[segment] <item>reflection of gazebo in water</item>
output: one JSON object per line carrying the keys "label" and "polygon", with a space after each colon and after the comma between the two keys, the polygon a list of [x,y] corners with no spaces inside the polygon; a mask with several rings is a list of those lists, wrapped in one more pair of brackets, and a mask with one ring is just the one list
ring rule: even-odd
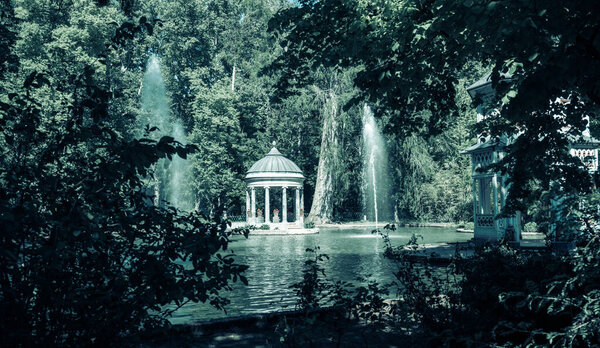
{"label": "reflection of gazebo in water", "polygon": [[[304,209],[304,200],[303,183],[305,178],[300,168],[293,162],[285,157],[274,147],[267,155],[252,165],[248,171],[245,179],[247,187],[246,194],[246,208],[247,224],[254,224],[262,223],[261,210],[256,208],[256,189],[260,188],[264,189],[264,222],[271,225],[281,223],[277,226],[281,229],[287,229],[288,225],[287,206],[287,188],[294,188],[295,194],[294,206],[295,216],[294,221],[297,226],[302,227],[303,223]],[[273,209],[273,219],[270,218],[270,198],[269,193],[271,188],[281,188],[282,192],[281,222],[278,213],[280,209]]]}

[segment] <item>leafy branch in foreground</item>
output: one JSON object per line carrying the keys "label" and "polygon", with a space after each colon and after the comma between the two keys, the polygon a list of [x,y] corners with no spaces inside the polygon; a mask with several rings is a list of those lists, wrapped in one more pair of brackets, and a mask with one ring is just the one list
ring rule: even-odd
{"label": "leafy branch in foreground", "polygon": [[[0,339],[3,345],[109,345],[124,339],[135,339],[143,331],[165,327],[173,310],[169,305],[179,306],[188,301],[209,303],[220,309],[228,302],[222,293],[238,278],[245,282],[242,274],[247,267],[234,262],[232,252],[226,251],[232,232],[226,231],[227,222],[219,219],[212,222],[197,212],[185,213],[170,207],[163,208],[152,205],[142,181],[156,161],[177,154],[184,157],[195,150],[194,146],[181,144],[166,136],[158,141],[147,139],[127,140],[111,128],[116,116],[109,111],[113,94],[96,83],[91,69],[87,69],[71,81],[63,81],[35,72],[31,73],[22,88],[16,88],[0,106],[0,222]],[[49,114],[36,98],[41,90],[54,90],[66,85],[72,87],[72,93],[55,114]]]}
{"label": "leafy branch in foreground", "polygon": [[320,247],[306,248],[307,258],[304,264],[302,280],[291,286],[297,297],[297,303],[298,315],[284,316],[277,331],[281,331],[281,341],[289,345],[312,345],[319,344],[325,340],[339,347],[345,344],[369,344],[370,337],[386,327],[386,323],[393,317],[392,305],[385,298],[388,294],[388,286],[384,286],[375,281],[362,278],[357,279],[358,284],[345,281],[328,279],[325,270],[323,263],[329,259],[328,255],[320,253]]}
{"label": "leafy branch in foreground", "polygon": [[537,252],[520,252],[501,244],[487,245],[476,248],[473,256],[464,258],[457,252],[446,267],[434,266],[422,257],[420,261],[410,257],[416,248],[396,248],[392,248],[386,235],[386,255],[397,264],[398,293],[400,317],[408,316],[413,319],[412,325],[404,323],[413,336],[423,338],[429,345],[515,345],[530,346],[549,345],[565,347],[594,345],[600,337],[600,323],[597,318],[600,311],[600,263],[598,257],[600,250],[600,238],[595,223],[598,219],[598,193],[583,198],[564,201],[563,214],[565,223],[561,228],[571,230],[571,235],[576,235],[577,247],[574,252],[560,256],[548,250]]}

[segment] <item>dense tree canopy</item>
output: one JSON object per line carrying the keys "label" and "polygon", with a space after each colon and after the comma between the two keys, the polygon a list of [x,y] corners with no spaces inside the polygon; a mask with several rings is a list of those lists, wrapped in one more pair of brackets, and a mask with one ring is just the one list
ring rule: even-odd
{"label": "dense tree canopy", "polygon": [[[310,82],[310,70],[319,64],[341,67],[360,64],[365,67],[357,76],[356,83],[366,98],[382,106],[385,111],[392,114],[386,128],[394,134],[415,131],[437,134],[451,123],[456,107],[457,81],[469,69],[468,62],[478,62],[491,67],[493,84],[497,92],[493,100],[486,100],[487,108],[503,108],[498,117],[491,117],[478,128],[479,134],[496,136],[526,132],[511,150],[502,167],[513,175],[509,207],[526,210],[526,198],[532,195],[531,181],[541,182],[541,188],[548,191],[550,182],[570,172],[571,176],[586,177],[569,157],[566,149],[569,138],[580,136],[586,125],[585,115],[597,115],[600,88],[598,84],[600,39],[599,35],[598,8],[593,1],[582,1],[577,3],[514,1],[300,1],[301,6],[281,12],[270,24],[270,30],[286,33],[282,45],[286,52],[275,61],[272,68],[283,71],[279,84],[286,92]],[[565,180],[565,185],[579,191],[586,189],[581,180]],[[568,98],[572,102],[565,106],[550,103],[559,98]],[[500,73],[511,75],[511,79],[501,84]],[[563,112],[567,117],[557,119],[553,116]],[[593,116],[590,124],[595,125],[597,120]]]}
{"label": "dense tree canopy", "polygon": [[171,207],[156,207],[143,184],[143,178],[153,174],[149,171],[159,159],[179,155],[185,157],[198,149],[192,145],[183,145],[168,136],[152,141],[147,128],[145,138],[136,139],[131,132],[135,100],[127,100],[122,88],[130,77],[126,55],[133,39],[152,32],[153,27],[144,16],[135,22],[124,21],[117,8],[88,3],[66,4],[19,2],[5,27],[12,54],[4,56],[0,103],[0,222],[0,297],[2,317],[0,327],[3,345],[108,345],[123,339],[135,339],[137,332],[165,326],[171,311],[186,302],[208,302],[220,309],[227,301],[222,292],[238,279],[246,281],[241,274],[247,267],[235,263],[227,250],[230,233],[224,221],[211,222],[199,213],[182,213]]}

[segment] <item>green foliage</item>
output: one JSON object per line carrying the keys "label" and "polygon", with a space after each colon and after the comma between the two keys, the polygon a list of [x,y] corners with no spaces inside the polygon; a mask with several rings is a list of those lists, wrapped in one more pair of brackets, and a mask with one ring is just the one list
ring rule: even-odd
{"label": "green foliage", "polygon": [[320,68],[313,71],[313,84],[281,100],[277,112],[268,124],[268,132],[278,139],[277,145],[284,154],[295,161],[304,172],[306,177],[305,186],[305,195],[306,209],[315,213],[311,204],[317,183],[317,174],[319,169],[331,173],[330,176],[335,179],[325,185],[328,193],[321,192],[322,207],[324,211],[318,213],[326,219],[338,218],[348,212],[355,212],[361,209],[361,200],[360,187],[362,186],[361,131],[362,108],[356,107],[347,110],[341,107],[357,93],[352,81],[356,71],[352,69],[341,71]]}
{"label": "green foliage", "polygon": [[263,230],[270,230],[270,225],[266,224],[261,225],[258,229]]}
{"label": "green foliage", "polygon": [[[418,241],[421,236],[413,235],[406,245],[398,247],[392,246],[387,232],[395,230],[395,225],[387,225],[379,234],[383,237],[385,248],[384,255],[389,259],[394,261],[396,270],[394,274],[398,282],[397,296],[403,300],[396,303],[393,309],[394,313],[412,313],[412,319],[418,323],[418,328],[423,331],[415,334],[419,335],[428,330],[435,332],[442,331],[452,322],[462,308],[453,301],[460,293],[458,286],[461,278],[456,269],[456,263],[461,261],[459,257],[446,267],[440,268],[428,262],[427,258],[434,255],[422,255]],[[407,321],[399,325],[410,325]]]}
{"label": "green foliage", "polygon": [[[413,313],[412,334],[418,336],[424,334],[428,345],[493,345],[526,346],[553,345],[557,346],[592,345],[598,340],[600,329],[597,314],[600,307],[597,294],[600,265],[596,256],[600,247],[596,233],[591,225],[585,225],[582,214],[579,219],[574,218],[572,226],[581,231],[578,241],[580,246],[573,253],[560,257],[548,251],[537,253],[521,253],[502,245],[487,245],[476,249],[472,257],[465,259],[456,254],[446,269],[435,268],[423,259],[419,261],[410,255],[418,248],[415,237],[405,248],[392,248],[385,234],[386,256],[394,261],[398,267],[397,277],[399,288],[398,296],[404,300],[398,306],[400,313]],[[593,205],[585,216],[597,216],[597,206]],[[589,197],[586,203],[594,202],[598,197]],[[582,222],[586,227],[581,230]]]}
{"label": "green foliage", "polygon": [[[580,137],[587,123],[584,116],[597,114],[600,101],[598,83],[600,72],[600,46],[597,34],[599,11],[593,0],[567,4],[556,1],[546,1],[543,5],[507,1],[459,2],[448,0],[433,2],[412,1],[388,2],[366,0],[338,1],[300,1],[301,6],[280,12],[269,25],[272,31],[286,31],[286,39],[280,42],[285,52],[273,62],[272,68],[282,71],[279,85],[285,93],[312,82],[310,71],[315,66],[339,67],[358,66],[363,68],[354,80],[361,93],[355,100],[368,99],[389,112],[388,131],[401,136],[415,134],[439,135],[453,123],[455,112],[460,109],[456,91],[466,65],[475,62],[492,70],[491,78],[496,94],[486,100],[477,97],[477,104],[485,102],[485,108],[503,110],[497,115],[489,117],[477,127],[477,134],[497,136],[522,134],[510,149],[499,169],[509,174],[512,184],[507,201],[508,212],[516,210],[526,211],[527,206],[549,187],[551,181],[560,181],[568,191],[589,192],[591,179],[568,153],[569,139]],[[596,116],[590,119],[592,131],[599,129]],[[510,81],[501,82],[500,73],[513,75]],[[567,98],[569,102],[553,103],[558,98]],[[532,183],[538,183],[540,190],[531,190]]]}
{"label": "green foliage", "polygon": [[[388,323],[395,321],[395,313],[391,311],[392,306],[384,300],[388,293],[388,286],[383,286],[375,281],[362,278],[357,279],[358,285],[347,282],[328,279],[325,272],[324,262],[330,258],[326,255],[319,253],[319,246],[312,249],[305,249],[308,255],[302,271],[304,279],[292,285],[297,297],[297,307],[302,312],[302,316],[284,316],[279,326],[284,329],[280,331],[281,341],[291,346],[330,343],[337,345],[361,345],[383,343],[390,344],[390,337],[384,337],[383,332],[390,333]],[[397,341],[399,332],[395,332],[391,339]],[[383,337],[375,339],[372,337],[380,335]]]}
{"label": "green foliage", "polygon": [[[270,23],[270,29],[276,36],[283,31],[286,35],[280,44],[285,48],[269,68],[279,72],[278,92],[285,98],[319,81],[314,68],[334,70],[355,70],[353,77],[357,90],[343,109],[349,109],[366,101],[371,103],[387,137],[394,194],[392,198],[399,218],[435,221],[457,221],[467,219],[471,214],[470,171],[469,158],[458,153],[475,141],[468,130],[475,122],[475,113],[465,87],[485,74],[487,63],[472,62],[449,53],[438,60],[452,60],[451,69],[437,69],[436,66],[448,66],[448,61],[437,65],[427,60],[439,58],[422,52],[435,52],[438,47],[446,53],[452,43],[439,39],[429,41],[415,38],[427,30],[430,23],[423,24],[431,19],[430,15],[418,16],[418,6],[409,1],[401,4],[364,1],[334,2],[302,2],[301,8],[292,8],[279,12]],[[348,211],[348,204],[344,204],[346,210],[336,213],[341,216]],[[349,177],[346,182],[362,184]],[[357,212],[362,209],[359,204],[354,206]]]}
{"label": "green foliage", "polygon": [[245,197],[244,170],[242,158],[244,138],[240,128],[239,115],[233,104],[235,103],[236,97],[226,86],[220,86],[212,89],[211,93],[199,93],[198,96],[196,117],[194,121],[195,126],[190,137],[191,141],[199,145],[199,152],[191,157],[194,189],[197,195],[197,201],[204,209],[208,208],[212,209],[216,204],[215,200],[219,198],[224,199],[223,204],[236,203],[237,207],[241,205],[240,198]]}
{"label": "green foliage", "polygon": [[[301,1],[301,6],[283,11],[270,22],[270,31],[286,31],[286,37],[281,43],[286,52],[273,62],[272,68],[281,71],[280,87],[285,94],[311,81],[310,69],[318,63],[328,67],[360,65],[362,68],[355,81],[361,91],[357,101],[366,100],[382,105],[391,118],[388,128],[395,133],[409,134],[414,131],[438,133],[445,125],[453,104],[438,102],[439,97],[455,95],[454,86],[456,78],[449,69],[444,69],[434,64],[424,64],[423,59],[438,48],[447,54],[448,59],[455,59],[455,55],[450,52],[450,43],[440,38],[422,39],[432,18],[430,14],[418,15],[417,4],[389,2],[350,1]],[[422,110],[431,110],[423,114]],[[423,72],[427,73],[426,79]]]}
{"label": "green foliage", "polygon": [[312,222],[305,222],[304,224],[304,228],[310,229],[315,228],[315,223],[311,221]]}
{"label": "green foliage", "polygon": [[15,26],[16,20],[13,9],[9,1],[2,1],[0,4],[0,47],[4,48],[0,54],[0,77],[3,77],[5,70],[15,70],[17,57],[14,54],[11,48],[16,40]]}
{"label": "green foliage", "polygon": [[325,298],[327,286],[323,278],[325,275],[325,270],[321,264],[324,260],[329,259],[328,255],[320,253],[320,249],[318,246],[313,249],[309,248],[305,249],[309,256],[304,262],[303,271],[303,277],[301,281],[291,285],[291,287],[298,298],[297,302],[297,306],[299,309],[306,310],[314,309],[319,307],[321,301]]}
{"label": "green foliage", "polygon": [[[3,225],[0,241],[0,328],[3,342],[9,345],[113,345],[125,339],[133,340],[140,331],[157,329],[168,325],[167,319],[174,310],[188,302],[206,302],[221,309],[228,301],[223,295],[232,280],[247,281],[241,274],[247,267],[235,263],[231,253],[226,252],[231,232],[226,232],[226,221],[211,222],[198,213],[183,213],[169,207],[153,206],[140,178],[151,175],[150,167],[161,158],[170,158],[176,154],[186,156],[198,150],[194,145],[183,146],[168,136],[155,140],[124,137],[114,126],[122,115],[116,106],[119,92],[103,83],[114,63],[106,58],[119,56],[131,38],[125,41],[118,39],[112,49],[86,40],[87,48],[69,65],[63,65],[70,57],[59,58],[70,46],[61,47],[62,39],[32,49],[42,49],[36,63],[46,67],[47,73],[31,72],[21,81],[19,76],[12,76],[9,84],[4,84],[0,112],[0,216]],[[70,17],[64,13],[77,14],[79,10],[95,12],[112,10],[77,5],[73,8],[66,6],[56,13],[31,7],[32,12],[39,10],[45,16],[59,16],[44,24],[58,28],[52,35],[80,30],[78,26],[63,26]],[[149,30],[146,22],[140,19],[139,24],[123,24],[117,30],[129,27],[134,34]],[[66,42],[76,42],[87,37],[80,32],[66,35]],[[55,66],[48,65],[48,54],[57,58]],[[106,48],[104,59],[91,58]],[[27,42],[22,41],[15,46],[17,51],[23,49]],[[33,60],[22,62],[25,71]],[[94,32],[93,37],[101,41],[103,36]]]}

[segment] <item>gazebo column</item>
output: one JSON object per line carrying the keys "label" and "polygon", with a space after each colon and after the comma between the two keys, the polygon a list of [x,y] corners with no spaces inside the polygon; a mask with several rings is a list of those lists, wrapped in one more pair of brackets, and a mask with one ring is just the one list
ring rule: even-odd
{"label": "gazebo column", "polygon": [[300,194],[300,225],[303,226],[304,210],[304,190],[302,187]]}
{"label": "gazebo column", "polygon": [[250,223],[249,219],[250,217],[251,211],[250,200],[250,196],[247,188],[246,190],[246,223]]}
{"label": "gazebo column", "polygon": [[256,198],[255,189],[253,186],[251,189],[251,216],[252,224],[255,224],[256,222]]}
{"label": "gazebo column", "polygon": [[270,211],[269,192],[269,186],[265,186],[265,208],[264,213],[265,219],[265,223],[270,223]]}
{"label": "gazebo column", "polygon": [[282,189],[282,223],[287,224],[287,189],[288,188],[284,187]]}
{"label": "gazebo column", "polygon": [[299,224],[300,220],[300,194],[299,189],[297,186],[295,189],[295,221],[297,225]]}

